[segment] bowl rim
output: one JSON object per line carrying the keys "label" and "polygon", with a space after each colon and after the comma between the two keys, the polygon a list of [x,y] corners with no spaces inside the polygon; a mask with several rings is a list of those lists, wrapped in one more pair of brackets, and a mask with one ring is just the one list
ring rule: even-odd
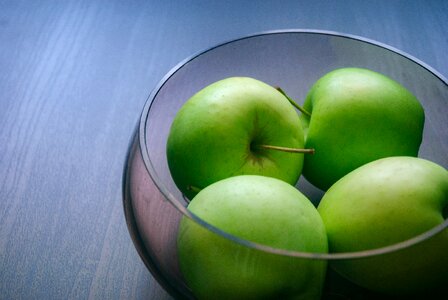
{"label": "bowl rim", "polygon": [[427,64],[413,56],[399,49],[378,41],[356,35],[337,32],[333,31],[312,29],[280,29],[278,30],[269,30],[243,36],[220,43],[200,51],[186,58],[173,67],[157,84],[147,98],[140,116],[137,136],[139,141],[138,145],[146,170],[159,191],[168,201],[172,205],[181,213],[203,227],[220,236],[238,244],[246,247],[274,254],[301,258],[323,260],[331,260],[354,259],[371,257],[394,252],[416,245],[432,237],[441,232],[448,227],[448,219],[436,226],[416,236],[404,241],[394,244],[374,249],[364,250],[351,252],[321,253],[303,252],[276,248],[237,237],[222,230],[208,223],[188,210],[166,187],[159,179],[154,166],[151,160],[147,145],[146,136],[147,117],[151,107],[159,91],[169,79],[185,65],[202,55],[219,47],[243,40],[258,37],[272,35],[293,33],[294,34],[305,34],[322,35],[345,38],[377,46],[384,49],[399,55],[417,64],[431,73],[448,87],[448,81],[443,75]]}

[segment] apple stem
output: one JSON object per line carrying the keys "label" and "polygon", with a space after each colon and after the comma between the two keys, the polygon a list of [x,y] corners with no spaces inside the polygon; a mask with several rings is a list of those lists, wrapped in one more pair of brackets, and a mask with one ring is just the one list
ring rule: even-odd
{"label": "apple stem", "polygon": [[306,115],[306,116],[311,117],[311,113],[310,113],[301,106],[299,105],[284,92],[280,87],[276,87],[277,90],[286,97],[289,102],[296,108],[301,112]]}
{"label": "apple stem", "polygon": [[284,152],[297,153],[313,154],[315,153],[315,149],[311,149],[295,148],[285,147],[279,146],[267,145],[261,144],[263,145],[256,145],[257,148],[282,151]]}
{"label": "apple stem", "polygon": [[201,190],[201,189],[197,187],[192,185],[188,185],[187,188],[187,190],[191,191],[195,193],[199,193]]}

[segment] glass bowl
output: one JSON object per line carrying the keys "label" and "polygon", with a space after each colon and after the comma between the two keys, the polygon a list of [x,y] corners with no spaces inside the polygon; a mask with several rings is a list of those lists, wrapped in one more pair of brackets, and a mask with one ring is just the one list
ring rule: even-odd
{"label": "glass bowl", "polygon": [[[190,214],[186,208],[188,202],[177,189],[170,175],[165,152],[168,133],[175,114],[185,101],[202,88],[213,82],[232,76],[246,76],[255,78],[275,86],[279,85],[294,99],[304,99],[309,88],[319,77],[334,69],[342,67],[359,67],[371,69],[391,77],[409,89],[422,103],[426,116],[424,134],[419,155],[448,168],[448,136],[447,123],[448,84],[446,79],[433,69],[422,62],[401,51],[380,43],[360,37],[332,32],[311,30],[284,30],[260,33],[223,43],[192,56],[180,63],[163,78],[147,99],[129,149],[123,180],[124,209],[129,230],[138,252],[147,267],[160,284],[176,299],[194,299],[193,295],[180,273],[176,251],[176,239],[179,222],[183,216],[190,217],[214,234],[239,247],[253,249],[275,256],[284,256],[299,260],[327,261],[329,265],[348,260],[367,260],[378,256],[393,255],[419,245],[447,232],[448,220],[435,228],[410,240],[380,249],[358,252],[329,254],[303,253],[276,249],[246,241],[225,233]],[[367,290],[345,279],[328,268],[322,299],[374,299],[388,297]],[[301,177],[297,186],[316,206],[319,202],[323,193]],[[446,293],[448,289],[437,287]],[[428,291],[433,297],[436,291]]]}

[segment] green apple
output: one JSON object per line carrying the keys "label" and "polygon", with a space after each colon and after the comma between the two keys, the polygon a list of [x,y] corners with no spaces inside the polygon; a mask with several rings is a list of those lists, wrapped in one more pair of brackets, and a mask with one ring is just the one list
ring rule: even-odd
{"label": "green apple", "polygon": [[[388,157],[371,162],[351,172],[339,180],[325,193],[318,207],[327,231],[330,252],[347,252],[368,250],[383,247],[402,242],[422,234],[446,221],[448,204],[448,171],[441,166],[425,159],[413,157]],[[337,261],[330,264],[336,271],[358,284],[372,290],[389,293],[412,293],[448,283],[448,230],[444,229],[437,235],[416,245],[397,251],[368,258]]]}
{"label": "green apple", "polygon": [[[184,216],[180,224],[178,239],[178,253],[180,268],[188,285],[198,299],[319,299],[326,273],[326,261],[301,258],[270,253],[238,244],[209,230]],[[245,240],[280,249],[319,253],[328,253],[328,244],[324,225],[316,209],[306,197],[290,184],[275,178],[256,175],[241,175],[222,180],[210,185],[198,193],[189,204],[188,209],[199,218],[229,234]]]}
{"label": "green apple", "polygon": [[290,148],[304,148],[304,135],[298,115],[295,109],[289,102],[287,98],[274,88],[256,79],[244,77],[231,77],[219,81],[207,86],[194,95],[183,105],[174,118],[169,134],[167,144],[167,157],[169,169],[176,186],[190,199],[201,189],[219,180],[232,176],[247,174],[261,175],[273,177],[283,180],[291,184],[295,184],[300,176],[303,164],[303,153],[292,153],[268,149],[267,146],[274,146]]}
{"label": "green apple", "polygon": [[315,148],[315,155],[306,155],[302,174],[311,183],[322,190],[326,190],[335,182],[347,173],[364,164],[380,158],[392,156],[417,156],[422,139],[424,120],[424,111],[418,100],[404,87],[395,81],[381,74],[370,70],[358,68],[342,68],[329,72],[318,80],[311,88],[304,102],[303,108],[311,115],[301,114],[302,124],[305,132],[306,148]]}

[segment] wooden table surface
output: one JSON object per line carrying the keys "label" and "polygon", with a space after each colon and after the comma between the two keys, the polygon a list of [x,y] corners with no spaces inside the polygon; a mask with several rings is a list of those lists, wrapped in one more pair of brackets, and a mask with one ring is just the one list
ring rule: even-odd
{"label": "wooden table surface", "polygon": [[122,173],[128,146],[141,110],[148,95],[165,73],[186,57],[218,43],[261,31],[292,28],[328,30],[358,35],[391,45],[427,63],[448,78],[448,1],[423,0],[363,1],[150,1],[128,0],[26,1],[0,0],[0,299],[171,299],[146,269],[135,249],[126,226],[122,201]]}

